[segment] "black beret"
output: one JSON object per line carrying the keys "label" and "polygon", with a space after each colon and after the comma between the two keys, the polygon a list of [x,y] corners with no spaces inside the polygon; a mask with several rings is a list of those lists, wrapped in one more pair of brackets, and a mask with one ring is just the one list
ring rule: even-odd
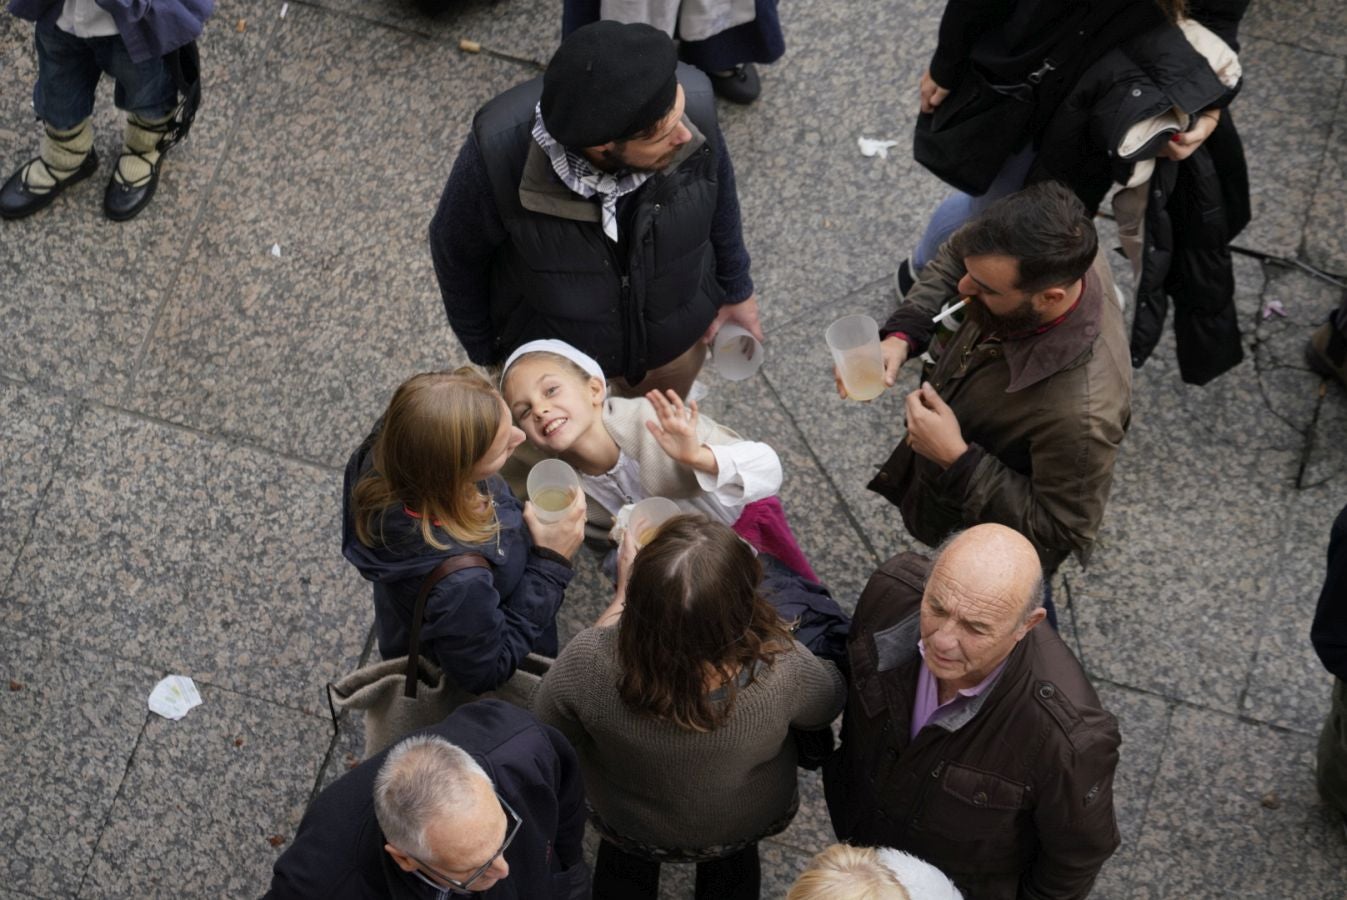
{"label": "black beret", "polygon": [[576,149],[629,138],[657,123],[670,109],[675,101],[677,52],[668,34],[649,25],[602,20],[577,29],[565,38],[549,63],[543,77],[541,112],[545,129],[563,146]]}

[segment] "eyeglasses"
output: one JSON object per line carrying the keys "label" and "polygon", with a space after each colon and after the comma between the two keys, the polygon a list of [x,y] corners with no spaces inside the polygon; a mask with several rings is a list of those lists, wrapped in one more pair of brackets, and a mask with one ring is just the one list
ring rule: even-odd
{"label": "eyeglasses", "polygon": [[[420,868],[414,872],[420,879],[438,890],[443,890],[446,886],[459,891],[472,892],[472,886],[504,854],[515,838],[522,825],[522,819],[497,791],[496,797],[506,815],[508,826],[504,841],[492,857],[479,867],[467,878],[460,881],[450,877],[414,857],[410,857]],[[433,875],[440,883],[432,880],[422,873],[421,869]]]}

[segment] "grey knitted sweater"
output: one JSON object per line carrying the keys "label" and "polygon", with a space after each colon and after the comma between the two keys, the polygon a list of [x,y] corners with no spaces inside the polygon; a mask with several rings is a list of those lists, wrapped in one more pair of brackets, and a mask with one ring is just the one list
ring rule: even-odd
{"label": "grey knitted sweater", "polygon": [[843,708],[846,692],[842,677],[833,665],[816,657],[798,642],[769,666],[760,666],[754,683],[740,690],[728,722],[711,733],[686,731],[671,723],[638,713],[625,705],[618,693],[617,627],[586,629],[568,643],[545,678],[534,701],[534,711],[542,721],[562,731],[578,750],[589,804],[606,825],[622,837],[661,848],[696,849],[759,839],[793,807],[798,791],[795,747],[788,735],[788,727],[818,728],[830,723]]}

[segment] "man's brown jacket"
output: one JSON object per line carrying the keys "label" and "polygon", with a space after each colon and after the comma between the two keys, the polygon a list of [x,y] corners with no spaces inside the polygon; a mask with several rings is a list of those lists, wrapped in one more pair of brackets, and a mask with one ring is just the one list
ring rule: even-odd
{"label": "man's brown jacket", "polygon": [[[1094,544],[1110,489],[1118,447],[1130,422],[1131,368],[1127,337],[1106,265],[1101,259],[1088,273],[1079,305],[1059,324],[1044,333],[1016,340],[987,340],[978,326],[966,321],[950,339],[924,376],[956,414],[969,449],[945,471],[901,442],[869,486],[898,506],[910,534],[934,547],[951,532],[980,523],[997,522],[1023,533],[1035,546],[1046,571],[1051,572],[1074,550],[1083,564]],[[946,244],[923,271],[923,277],[882,330],[886,333],[901,331],[926,350],[932,335],[931,319],[944,300],[958,300],[956,285],[966,270]]]}
{"label": "man's brown jacket", "polygon": [[930,562],[913,552],[893,557],[872,576],[857,608],[848,644],[852,678],[839,749],[825,766],[825,790],[832,822],[838,838],[855,844],[893,847],[927,860],[951,877],[969,900],[1063,900],[1086,897],[1101,867],[1119,845],[1111,792],[1120,741],[1116,719],[1104,710],[1075,657],[1057,635],[1045,626],[1033,628],[1015,647],[995,683],[967,704],[944,709],[912,739],[909,734],[919,668],[919,608]]}

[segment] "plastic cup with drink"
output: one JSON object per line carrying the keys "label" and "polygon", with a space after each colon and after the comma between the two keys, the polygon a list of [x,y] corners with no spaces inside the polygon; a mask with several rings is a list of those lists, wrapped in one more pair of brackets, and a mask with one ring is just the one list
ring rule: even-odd
{"label": "plastic cup with drink", "polygon": [[661,497],[649,497],[638,502],[630,509],[626,526],[633,535],[638,549],[643,548],[657,535],[661,527],[669,520],[681,514],[682,510],[674,501]]}
{"label": "plastic cup with drink", "polygon": [[877,322],[870,316],[857,314],[842,317],[831,324],[824,335],[849,398],[861,401],[868,401],[880,395],[885,389],[883,357]]}
{"label": "plastic cup with drink", "polygon": [[564,518],[580,487],[579,477],[571,466],[559,459],[545,459],[534,465],[530,471],[526,482],[527,494],[534,507],[535,515],[540,522],[551,523],[559,521]]}

